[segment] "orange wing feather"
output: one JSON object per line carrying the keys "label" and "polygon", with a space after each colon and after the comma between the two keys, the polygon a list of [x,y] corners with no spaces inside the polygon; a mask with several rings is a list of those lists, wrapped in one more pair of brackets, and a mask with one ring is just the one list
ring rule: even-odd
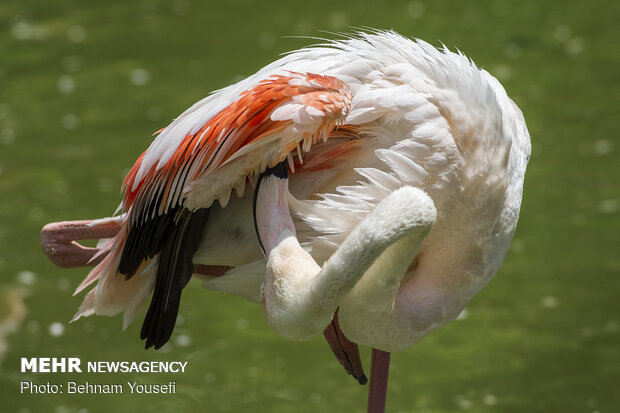
{"label": "orange wing feather", "polygon": [[[349,109],[351,96],[347,85],[336,78],[312,74],[291,73],[290,76],[276,75],[262,81],[255,87],[242,93],[238,99],[216,115],[194,134],[187,134],[180,143],[172,156],[163,166],[153,165],[147,173],[137,183],[137,177],[146,152],[140,156],[125,178],[122,186],[125,191],[123,206],[126,211],[132,210],[130,214],[130,221],[135,220],[156,197],[160,200],[156,213],[162,214],[170,207],[181,203],[182,191],[184,187],[204,174],[216,170],[241,148],[282,131],[295,123],[294,119],[284,120],[272,120],[271,115],[276,109],[294,101],[313,108],[324,114],[311,140],[315,141],[321,136],[327,136],[336,125],[338,121],[342,121]],[[292,142],[289,150],[294,149],[297,142]],[[283,153],[281,161],[288,153]]]}

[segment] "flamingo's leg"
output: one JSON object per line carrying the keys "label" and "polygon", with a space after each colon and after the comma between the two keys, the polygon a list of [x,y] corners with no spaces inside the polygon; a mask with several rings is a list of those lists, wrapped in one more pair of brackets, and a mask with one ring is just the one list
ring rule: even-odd
{"label": "flamingo's leg", "polygon": [[[52,262],[59,267],[64,268],[95,266],[105,257],[105,253],[97,255],[101,250],[97,248],[85,247],[76,241],[91,240],[114,237],[121,229],[121,222],[113,217],[97,220],[89,220],[67,221],[50,223],[44,226],[41,232],[41,243],[43,251]],[[220,265],[210,265],[194,264],[194,274],[216,277],[221,276],[234,267]]]}
{"label": "flamingo's leg", "polygon": [[76,241],[93,239],[108,238],[114,237],[120,229],[120,223],[117,219],[109,218],[110,219],[96,220],[68,221],[51,223],[44,226],[41,232],[41,243],[43,251],[54,264],[62,268],[78,267],[98,264],[105,257],[104,253],[92,260],[99,250],[98,248],[92,248],[81,245]]}
{"label": "flamingo's leg", "polygon": [[386,352],[372,348],[371,365],[371,374],[368,398],[367,413],[384,413],[385,411],[387,389],[390,358],[391,352]]}

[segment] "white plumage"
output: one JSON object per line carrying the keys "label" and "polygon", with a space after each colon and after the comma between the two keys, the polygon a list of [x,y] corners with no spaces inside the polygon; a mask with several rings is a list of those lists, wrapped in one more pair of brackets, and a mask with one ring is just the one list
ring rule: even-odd
{"label": "white plumage", "polygon": [[[145,259],[143,274],[128,281],[115,277],[126,238],[139,222],[154,222],[177,208],[192,211],[210,208],[193,260],[208,288],[240,295],[262,304],[269,323],[279,334],[299,340],[321,332],[338,309],[341,329],[350,340],[386,351],[399,351],[455,318],[498,271],[515,231],[521,202],[524,175],[530,152],[530,140],[522,114],[496,79],[460,53],[437,49],[420,40],[413,41],[392,32],[365,33],[292,52],[249,77],[199,101],[162,130],[126,179],[125,214],[117,219],[121,234],[108,244],[109,255],[91,274],[79,289],[100,278],[98,286],[88,294],[78,315],[124,313],[128,323],[155,285],[160,255]],[[289,166],[286,178],[262,173],[285,159]],[[209,270],[231,266],[223,276],[210,276]],[[260,174],[262,182],[255,192],[245,187],[254,187]]]}
{"label": "white plumage", "polygon": [[[383,199],[402,186],[421,187],[432,199],[437,209],[437,221],[417,254],[422,257],[416,269],[407,273],[408,299],[416,330],[411,342],[453,319],[498,270],[514,233],[520,205],[524,172],[530,152],[529,136],[521,113],[495,78],[477,67],[463,55],[444,50],[440,51],[421,41],[413,42],[393,33],[379,33],[294,52],[238,84],[222,90],[213,96],[228,103],[230,94],[236,94],[267,75],[288,70],[301,72],[309,70],[338,77],[351,87],[353,98],[346,124],[360,125],[359,134],[364,141],[330,170],[296,174],[290,176],[291,208],[297,221],[297,236],[318,263],[325,262],[363,218]],[[239,290],[225,276],[207,282],[205,287],[221,290],[259,299],[258,288],[264,278],[262,267],[253,262],[245,275],[242,267],[235,269],[235,277],[256,279],[256,284],[243,284]],[[194,262],[207,263],[216,259],[208,251],[212,241],[207,237]],[[232,202],[228,209],[231,213],[244,204],[243,199]],[[231,259],[226,264],[238,267],[246,263],[242,260]],[[252,223],[248,218],[246,234],[253,238]],[[218,222],[242,222],[222,217]],[[229,244],[238,246],[238,240],[231,239]],[[263,261],[258,252],[255,260]],[[378,343],[366,342],[376,347]]]}

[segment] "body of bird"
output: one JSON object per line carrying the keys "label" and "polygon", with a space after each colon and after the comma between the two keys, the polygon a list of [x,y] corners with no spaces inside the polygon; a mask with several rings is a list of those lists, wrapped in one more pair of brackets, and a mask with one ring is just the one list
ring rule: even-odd
{"label": "body of bird", "polygon": [[[199,101],[163,129],[127,175],[121,216],[87,223],[87,228],[103,228],[99,235],[112,237],[98,252],[81,248],[80,256],[98,263],[77,291],[99,281],[87,295],[76,317],[93,314],[112,315],[124,310],[126,325],[153,291],[141,336],[157,348],[167,341],[173,329],[182,290],[194,273],[204,279],[206,288],[229,292],[262,303],[268,322],[276,332],[292,339],[305,339],[325,330],[337,310],[339,327],[349,340],[388,352],[404,350],[421,337],[453,320],[498,271],[513,237],[520,208],[524,175],[530,152],[530,140],[522,114],[497,81],[462,54],[437,49],[421,41],[412,41],[390,31],[357,35],[292,52],[241,81]],[[50,234],[55,228],[48,226],[44,246],[51,257],[67,256],[58,242],[51,249]]]}

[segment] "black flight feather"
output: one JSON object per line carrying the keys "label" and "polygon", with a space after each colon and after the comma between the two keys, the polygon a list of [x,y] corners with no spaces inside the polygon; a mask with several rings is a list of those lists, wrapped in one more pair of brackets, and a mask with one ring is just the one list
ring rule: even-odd
{"label": "black flight feather", "polygon": [[188,283],[193,272],[192,258],[198,247],[208,214],[208,208],[191,211],[178,204],[160,215],[155,213],[162,201],[162,194],[158,193],[134,221],[129,231],[120,259],[118,270],[127,280],[134,276],[144,261],[160,254],[154,290],[149,308],[143,323],[140,335],[141,339],[146,339],[146,348],[153,346],[157,349],[168,341],[173,331],[180,303],[181,291]]}
{"label": "black flight feather", "polygon": [[198,248],[202,234],[203,228],[208,216],[208,208],[191,211],[182,207],[178,207],[173,210],[169,210],[168,214],[174,214],[173,225],[166,236],[162,238],[162,243],[153,295],[141,329],[140,338],[146,340],[145,349],[154,346],[157,350],[168,341],[174,328],[179,308],[182,291],[189,281],[193,272],[193,265],[192,258]]}
{"label": "black flight feather", "polygon": [[162,248],[164,241],[175,226],[174,219],[175,215],[181,208],[180,206],[170,209],[165,213],[150,218],[152,212],[161,202],[161,195],[153,199],[140,215],[134,221],[130,230],[121,255],[118,270],[121,274],[124,274],[126,279],[130,279],[137,271],[141,264],[146,260],[156,255]]}

